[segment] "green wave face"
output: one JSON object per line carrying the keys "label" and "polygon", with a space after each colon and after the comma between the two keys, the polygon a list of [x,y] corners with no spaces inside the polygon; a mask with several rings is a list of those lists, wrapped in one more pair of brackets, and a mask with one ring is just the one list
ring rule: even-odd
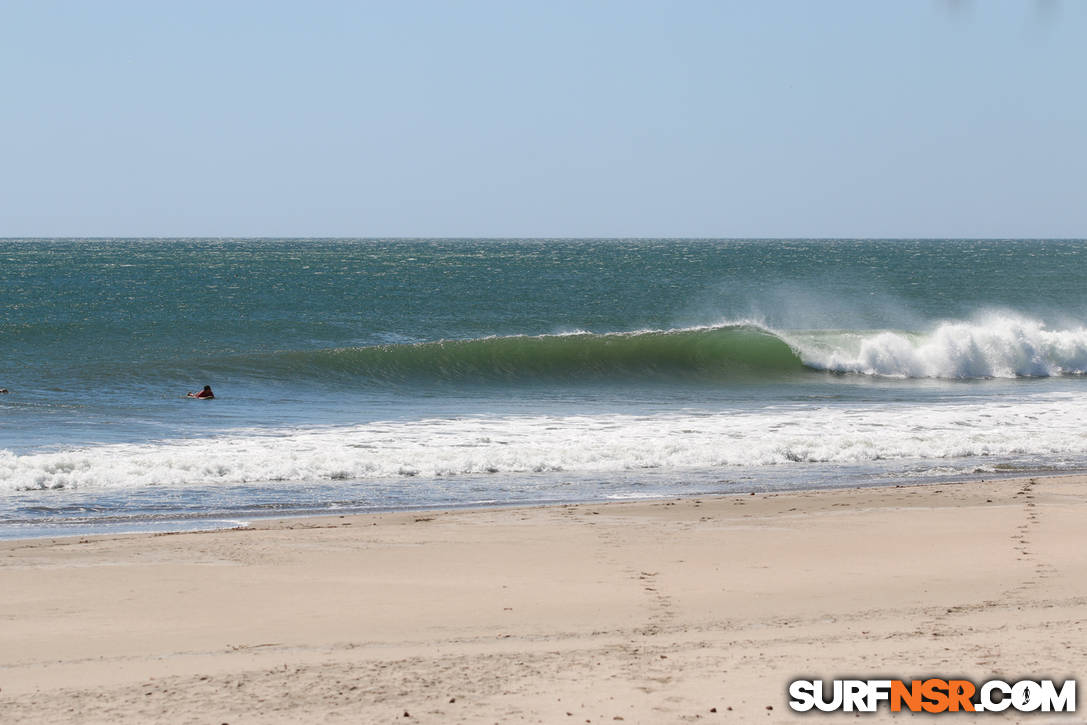
{"label": "green wave face", "polygon": [[540,336],[517,336],[300,352],[287,352],[250,360],[247,373],[294,376],[351,376],[391,382],[416,380],[431,381],[530,381],[633,379],[719,379],[784,374],[803,370],[802,361],[790,346],[771,332],[752,326],[721,327],[605,334],[580,333]]}

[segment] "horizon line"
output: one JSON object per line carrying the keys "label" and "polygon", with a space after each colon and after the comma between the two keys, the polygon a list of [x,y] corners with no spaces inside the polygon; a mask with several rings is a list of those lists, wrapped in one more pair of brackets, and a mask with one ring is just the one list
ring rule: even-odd
{"label": "horizon line", "polygon": [[1008,236],[830,236],[634,236],[386,236],[334,236],[204,235],[102,235],[80,236],[66,235],[44,236],[22,236],[0,236],[0,241],[45,241],[49,240],[96,241],[170,241],[193,240],[244,241],[275,240],[286,241],[424,241],[432,240],[451,241],[1087,241],[1087,237],[1063,236],[1020,237]]}

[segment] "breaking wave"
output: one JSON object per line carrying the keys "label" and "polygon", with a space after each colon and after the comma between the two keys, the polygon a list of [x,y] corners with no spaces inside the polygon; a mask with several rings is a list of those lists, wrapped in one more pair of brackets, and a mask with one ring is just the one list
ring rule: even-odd
{"label": "breaking wave", "polygon": [[1042,377],[1087,374],[1087,327],[1051,331],[1041,322],[1011,315],[992,315],[975,322],[943,322],[927,333],[878,331],[827,333],[800,333],[793,340],[805,364],[813,368],[835,372],[910,378],[944,378],[948,379]]}
{"label": "breaking wave", "polygon": [[295,377],[345,375],[383,381],[427,380],[453,381],[472,380],[507,380],[516,381],[584,379],[707,378],[803,372],[804,364],[789,343],[767,328],[746,324],[678,329],[596,334],[587,332],[534,336],[520,335],[319,350],[278,352],[268,355],[236,357],[222,361],[223,366],[245,374]]}
{"label": "breaking wave", "polygon": [[924,332],[889,330],[776,330],[750,322],[678,329],[604,333],[579,332],[537,336],[506,336],[237,356],[217,361],[211,372],[291,379],[338,376],[379,381],[552,380],[769,378],[812,371],[904,378],[938,378],[949,379],[1043,377],[1087,374],[1087,328],[1048,329],[1041,321],[1010,315],[994,315],[974,321],[945,321]]}

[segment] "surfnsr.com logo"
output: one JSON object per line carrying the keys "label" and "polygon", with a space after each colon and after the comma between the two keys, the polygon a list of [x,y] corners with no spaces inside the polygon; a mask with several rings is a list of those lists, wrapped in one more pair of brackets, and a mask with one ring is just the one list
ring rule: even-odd
{"label": "surfnsr.com logo", "polygon": [[1059,686],[1052,680],[1024,680],[1011,683],[1000,680],[991,680],[978,684],[968,680],[929,678],[923,680],[849,679],[828,681],[816,680],[796,680],[789,684],[790,707],[797,712],[819,711],[875,712],[884,702],[892,712],[906,711],[934,713],[957,712],[1002,712],[1010,708],[1021,712],[1074,712],[1076,708],[1076,680],[1066,680]]}

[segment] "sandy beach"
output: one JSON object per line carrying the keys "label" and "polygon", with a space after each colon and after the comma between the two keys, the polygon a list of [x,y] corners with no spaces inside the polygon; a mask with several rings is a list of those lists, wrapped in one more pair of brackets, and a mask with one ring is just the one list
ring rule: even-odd
{"label": "sandy beach", "polygon": [[1087,671],[1087,477],[1062,477],[592,505],[327,517],[259,522],[245,529],[164,535],[127,535],[4,542],[0,552],[0,723],[189,723],[410,722],[772,722],[799,718],[788,709],[786,683],[799,677],[955,675],[972,679],[1075,678]]}

